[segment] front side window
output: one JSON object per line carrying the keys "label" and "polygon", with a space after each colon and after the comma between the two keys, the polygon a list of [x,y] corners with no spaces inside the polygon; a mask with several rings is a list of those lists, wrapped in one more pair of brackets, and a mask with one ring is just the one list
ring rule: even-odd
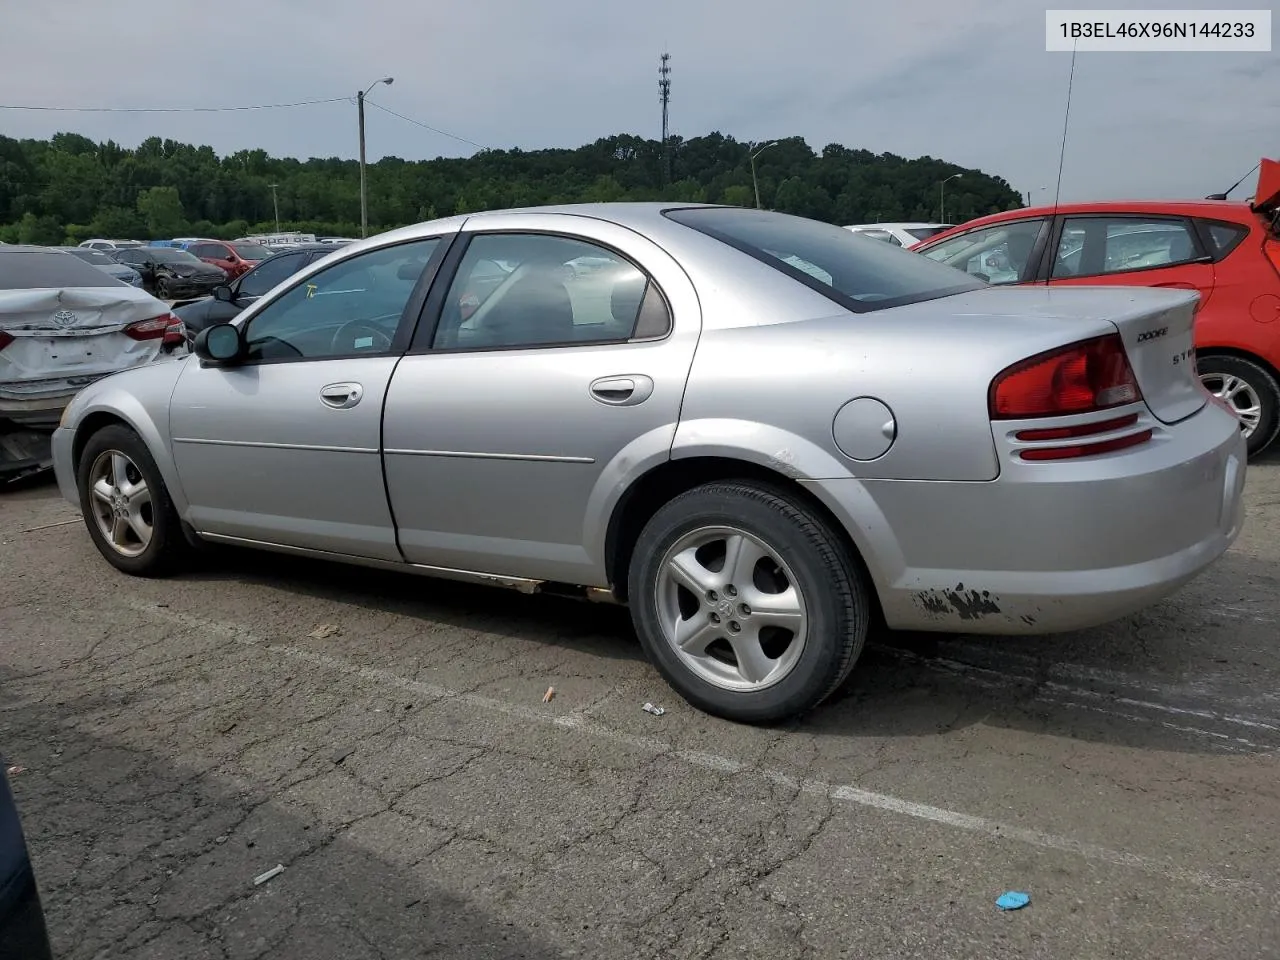
{"label": "front side window", "polygon": [[665,211],[668,218],[719,240],[788,275],[857,313],[943,297],[984,287],[983,283],[887,243],[870,243],[842,227],[786,214],[738,208],[689,208]]}
{"label": "front side window", "polygon": [[448,292],[432,345],[433,349],[475,350],[611,342],[664,336],[671,327],[670,312],[661,293],[644,272],[616,253],[583,241],[550,235],[490,234],[473,237]]}
{"label": "front side window", "polygon": [[272,251],[264,245],[253,243],[236,243],[231,245],[238,256],[242,259],[248,261],[258,261],[263,260],[272,255]]}
{"label": "front side window", "polygon": [[922,241],[934,236],[946,230],[950,229],[950,226],[944,226],[917,227],[903,228],[906,233],[915,238],[916,241]]}
{"label": "front side window", "polygon": [[245,332],[249,360],[312,359],[381,354],[390,352],[406,306],[418,280],[439,243],[439,238],[429,238],[369,251],[327,267],[273,300],[249,320]]}
{"label": "front side window", "polygon": [[1189,222],[1179,219],[1145,219],[1129,217],[1071,217],[1066,220],[1056,252],[1051,276],[1055,279],[1077,276],[1093,276],[1171,266],[1188,263],[1199,255]]}
{"label": "front side window", "polygon": [[301,268],[305,258],[303,254],[286,254],[264,262],[244,275],[238,289],[238,294],[243,297],[260,297]]}
{"label": "front side window", "polygon": [[918,251],[925,258],[963,271],[979,280],[993,284],[1009,284],[1029,281],[1036,267],[1031,255],[1046,221],[1042,218],[1002,223],[973,230]]}

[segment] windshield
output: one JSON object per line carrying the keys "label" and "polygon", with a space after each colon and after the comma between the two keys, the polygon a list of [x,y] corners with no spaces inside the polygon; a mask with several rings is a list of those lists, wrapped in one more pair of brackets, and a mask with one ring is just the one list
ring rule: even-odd
{"label": "windshield", "polygon": [[174,249],[174,248],[155,247],[146,249],[149,259],[159,263],[176,263],[203,264],[200,260],[188,251]]}
{"label": "windshield", "polygon": [[68,256],[61,250],[29,251],[0,251],[0,289],[14,290],[76,287],[109,287],[124,286],[119,281],[75,256]]}
{"label": "windshield", "polygon": [[254,243],[234,243],[232,246],[236,253],[243,259],[249,261],[264,260],[275,252],[263,245]]}
{"label": "windshield", "polygon": [[92,264],[103,266],[118,266],[118,263],[104,253],[98,250],[90,248],[76,248],[65,251],[73,256]]}
{"label": "windshield", "polygon": [[950,226],[943,226],[906,228],[905,232],[919,240],[924,240],[936,235],[950,228]]}
{"label": "windshield", "polygon": [[665,212],[670,219],[716,238],[787,274],[857,313],[943,297],[985,287],[980,280],[959,276],[956,271],[896,246],[857,235],[842,227],[791,215],[740,208],[679,208]]}

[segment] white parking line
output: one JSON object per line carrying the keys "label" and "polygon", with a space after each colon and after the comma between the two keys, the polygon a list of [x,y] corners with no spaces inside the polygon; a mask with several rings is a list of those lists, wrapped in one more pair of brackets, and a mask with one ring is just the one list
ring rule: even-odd
{"label": "white parking line", "polygon": [[[1118,691],[1100,691],[1040,678],[1031,671],[1025,674],[1004,671],[943,657],[926,657],[904,649],[869,643],[869,650],[939,672],[962,676],[969,682],[979,682],[990,688],[1025,686],[1039,686],[1032,699],[1045,702],[1080,708],[1126,720],[1157,724],[1176,731],[1219,741],[1229,740],[1261,751],[1274,751],[1277,747],[1191,725],[1170,723],[1157,717],[1148,717],[1109,708],[1105,703],[1182,718],[1188,717],[1280,735],[1280,719],[1269,717],[1254,717],[1214,710],[1185,707],[1124,695]],[[1187,694],[1172,687],[1140,683],[1111,671],[1092,671],[1103,682],[1177,698]],[[1073,671],[1050,666],[1047,673],[1070,675]],[[1031,667],[1036,663],[1032,658],[1025,658]]]}
{"label": "white parking line", "polygon": [[435,701],[460,703],[485,712],[551,726],[680,760],[691,766],[717,773],[742,773],[850,805],[872,808],[1001,840],[1013,840],[1039,848],[1064,852],[1091,860],[1134,869],[1174,881],[1219,890],[1256,889],[1252,882],[1179,867],[1167,861],[1144,857],[1060,835],[1027,828],[846,785],[799,779],[777,770],[753,768],[741,761],[715,754],[681,749],[659,738],[626,734],[579,714],[557,715],[546,711],[402,677],[390,671],[360,665],[322,653],[271,641],[236,624],[204,618],[132,600],[126,604],[144,617],[205,631],[275,655],[306,663],[378,685],[392,686]]}

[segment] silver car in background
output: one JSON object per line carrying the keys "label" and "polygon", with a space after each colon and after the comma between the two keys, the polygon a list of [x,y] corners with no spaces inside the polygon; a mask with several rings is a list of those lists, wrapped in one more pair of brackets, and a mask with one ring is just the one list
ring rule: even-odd
{"label": "silver car in background", "polygon": [[231,321],[201,331],[192,358],[112,376],[80,392],[53,438],[59,483],[106,560],[125,572],[151,577],[180,569],[186,551],[204,542],[241,545],[527,590],[566,590],[627,603],[649,659],[680,694],[703,710],[749,723],[779,720],[816,706],[848,677],[873,623],[919,630],[1026,635],[1084,628],[1142,609],[1192,578],[1225,551],[1241,530],[1245,451],[1235,416],[1211,400],[1193,373],[1194,293],[1151,289],[997,289],[927,259],[841,228],[777,213],[727,207],[602,204],[479,213],[416,225],[353,244],[288,278]]}

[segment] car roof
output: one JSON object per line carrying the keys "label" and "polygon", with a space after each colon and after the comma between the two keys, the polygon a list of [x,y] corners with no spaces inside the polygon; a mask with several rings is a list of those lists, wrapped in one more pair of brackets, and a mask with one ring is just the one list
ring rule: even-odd
{"label": "car roof", "polygon": [[1107,201],[1081,202],[1023,208],[1005,211],[968,221],[958,226],[968,229],[981,225],[998,223],[1010,220],[1059,215],[1102,214],[1145,214],[1175,216],[1213,217],[1234,220],[1246,220],[1254,216],[1248,204],[1242,201],[1202,200],[1109,200]]}

